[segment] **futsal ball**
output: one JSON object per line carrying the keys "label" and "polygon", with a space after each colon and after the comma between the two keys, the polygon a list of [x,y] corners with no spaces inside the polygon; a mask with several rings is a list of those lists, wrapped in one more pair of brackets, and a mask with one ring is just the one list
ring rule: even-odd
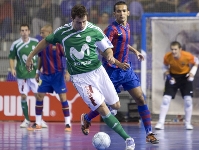
{"label": "futsal ball", "polygon": [[99,132],[95,134],[92,140],[92,143],[94,147],[98,150],[103,150],[107,149],[110,145],[111,141],[110,136],[104,132]]}

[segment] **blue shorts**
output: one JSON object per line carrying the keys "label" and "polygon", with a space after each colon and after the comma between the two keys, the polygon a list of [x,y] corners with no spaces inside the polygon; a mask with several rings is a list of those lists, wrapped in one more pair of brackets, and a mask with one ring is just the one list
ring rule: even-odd
{"label": "blue shorts", "polygon": [[64,72],[56,72],[56,73],[48,75],[41,74],[40,76],[41,82],[41,83],[38,88],[38,92],[41,93],[53,93],[54,91],[58,94],[65,93],[67,92],[66,84],[64,78]]}
{"label": "blue shorts", "polygon": [[122,92],[121,91],[119,87],[122,85],[124,90],[126,91],[127,89],[127,91],[140,86],[140,81],[138,77],[134,72],[131,66],[128,70],[125,70],[125,71],[119,68],[105,67],[107,68],[105,68],[111,80],[114,85],[117,92],[118,93]]}

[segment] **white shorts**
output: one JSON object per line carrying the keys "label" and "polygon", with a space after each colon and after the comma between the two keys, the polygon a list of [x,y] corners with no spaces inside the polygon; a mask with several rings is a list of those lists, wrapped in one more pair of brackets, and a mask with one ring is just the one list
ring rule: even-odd
{"label": "white shorts", "polygon": [[22,94],[25,94],[27,97],[27,95],[30,90],[34,93],[37,93],[38,85],[38,84],[35,79],[36,78],[32,78],[28,79],[17,79],[19,92]]}
{"label": "white shorts", "polygon": [[118,94],[117,94],[113,84],[110,79],[103,66],[100,66],[99,68],[90,72],[80,74],[76,75],[71,75],[71,79],[73,83],[73,84],[81,96],[84,101],[93,111],[95,110],[105,101],[106,104],[111,105],[112,105],[119,101],[119,99]]}

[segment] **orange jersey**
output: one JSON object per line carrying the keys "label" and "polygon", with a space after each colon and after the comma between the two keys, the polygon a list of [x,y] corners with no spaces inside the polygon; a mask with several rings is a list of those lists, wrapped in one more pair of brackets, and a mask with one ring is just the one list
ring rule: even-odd
{"label": "orange jersey", "polygon": [[164,59],[164,65],[169,66],[169,69],[170,73],[175,74],[185,74],[189,72],[191,68],[190,69],[190,65],[194,65],[195,64],[194,57],[190,52],[184,51],[182,49],[180,58],[177,59],[173,57],[172,52],[169,52],[165,54]]}

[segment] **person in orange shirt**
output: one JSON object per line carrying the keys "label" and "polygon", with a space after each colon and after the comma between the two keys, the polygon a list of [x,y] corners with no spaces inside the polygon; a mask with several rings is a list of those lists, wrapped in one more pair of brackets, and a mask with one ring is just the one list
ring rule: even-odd
{"label": "person in orange shirt", "polygon": [[166,79],[165,84],[165,89],[163,99],[160,110],[159,119],[158,123],[155,127],[155,129],[159,130],[164,129],[164,124],[166,115],[168,111],[171,99],[174,99],[177,91],[179,89],[184,100],[185,120],[185,129],[190,130],[194,129],[193,128],[192,124],[191,126],[192,107],[193,87],[192,82],[193,84],[194,77],[197,71],[199,62],[197,57],[196,57],[189,52],[185,51],[182,50],[181,45],[179,42],[175,41],[170,44],[171,52],[166,53],[164,57],[164,75]]}

